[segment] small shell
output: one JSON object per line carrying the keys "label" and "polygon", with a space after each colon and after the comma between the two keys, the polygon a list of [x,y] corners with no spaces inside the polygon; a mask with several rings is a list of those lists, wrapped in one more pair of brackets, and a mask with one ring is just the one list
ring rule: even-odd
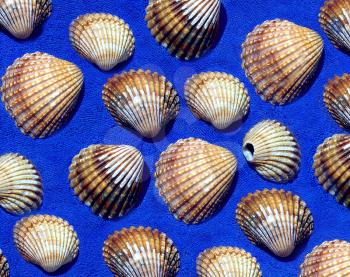
{"label": "small shell", "polygon": [[114,275],[118,277],[174,277],[180,269],[180,256],[172,240],[167,237],[166,234],[162,233],[155,229],[140,227],[136,228],[132,227],[130,228],[117,231],[108,237],[104,244],[103,251],[103,255],[105,262]]}
{"label": "small shell", "polygon": [[14,119],[18,127],[24,134],[29,135],[34,138],[43,138],[48,136],[61,127],[73,110],[77,101],[83,81],[83,75],[79,68],[70,62],[56,58],[46,53],[36,52],[37,53],[26,54],[22,57],[16,60],[7,70],[2,79],[2,100],[5,104],[6,109]]}
{"label": "small shell", "polygon": [[74,192],[87,206],[91,207],[92,211],[102,217],[110,218],[123,216],[132,208],[133,208],[141,190],[142,175],[144,162],[141,154],[138,150],[131,146],[125,145],[92,145],[87,148],[81,150],[79,154],[74,157],[71,165],[69,178]]}
{"label": "small shell", "polygon": [[73,46],[80,55],[96,65],[101,69],[107,71],[112,69],[118,64],[127,60],[131,57],[135,47],[135,40],[132,32],[127,24],[121,19],[110,14],[98,13],[88,14],[80,16],[71,23],[70,30],[70,39]]}
{"label": "small shell", "polygon": [[252,164],[257,172],[264,178],[274,182],[283,183],[291,181],[296,175],[299,169],[301,155],[299,146],[295,138],[288,128],[279,122],[274,120],[264,120],[254,126],[246,135],[243,142],[243,153],[248,163]]}
{"label": "small shell", "polygon": [[233,123],[242,119],[248,113],[250,100],[248,93],[243,83],[233,76],[225,73],[215,72],[208,72],[192,76],[186,83],[185,88],[185,97],[188,105],[196,117],[212,123],[217,129],[225,129]]}
{"label": "small shell", "polygon": [[3,277],[8,277],[10,276],[10,272],[9,265],[6,258],[2,252],[0,248],[0,276]]}
{"label": "small shell", "polygon": [[141,70],[136,71],[133,70],[116,75],[108,80],[104,87],[103,94],[103,100],[107,109],[118,123],[123,126],[130,127],[138,132],[143,136],[149,138],[157,136],[167,123],[176,118],[179,111],[179,98],[171,83],[162,76],[157,73],[153,73],[149,70],[145,71]]}
{"label": "small shell", "polygon": [[243,51],[241,57],[243,62],[242,66],[245,71],[247,77],[255,87],[257,92],[263,100],[275,104],[282,105],[290,102],[299,95],[316,71],[318,63],[323,53],[323,43],[321,37],[314,31],[285,20],[277,20],[266,21],[262,24],[257,26],[247,37],[242,46]]}
{"label": "small shell", "polygon": [[237,277],[261,277],[262,275],[260,268],[260,266],[254,257],[249,253],[242,249],[234,247],[215,247],[213,248],[207,249],[203,252],[197,257],[197,273],[198,277],[230,277],[228,276]]}
{"label": "small shell", "polygon": [[13,154],[11,153],[0,156],[0,206],[10,213],[17,214],[22,214],[36,209],[41,205],[43,194],[41,178],[34,165],[24,157],[18,154]]}
{"label": "small shell", "polygon": [[160,194],[167,204],[170,210],[176,218],[183,221],[188,224],[194,224],[202,222],[216,212],[225,198],[231,186],[231,182],[235,174],[237,167],[237,162],[235,156],[228,150],[222,147],[211,144],[203,140],[194,138],[180,139],[175,144],[171,144],[161,155],[159,160],[156,164],[156,185]]}
{"label": "small shell", "polygon": [[53,272],[57,270],[62,266],[71,262],[78,255],[79,242],[77,235],[72,226],[66,221],[58,217],[47,215],[38,215],[25,218],[16,223],[14,230],[14,241],[17,249],[25,260],[34,264],[38,265],[48,272]]}
{"label": "small shell", "polygon": [[264,191],[257,191],[253,194],[249,194],[241,200],[237,207],[236,214],[237,221],[243,231],[251,242],[259,246],[263,246],[269,249],[276,255],[282,257],[287,257],[293,252],[296,246],[300,244],[310,236],[313,230],[313,218],[310,211],[302,200],[297,196],[283,190],[269,190],[265,189]]}
{"label": "small shell", "polygon": [[167,48],[169,53],[179,58],[187,60],[200,57],[212,46],[218,30],[220,13],[220,0],[156,0],[150,0],[146,13],[146,19],[148,27],[158,43]]}

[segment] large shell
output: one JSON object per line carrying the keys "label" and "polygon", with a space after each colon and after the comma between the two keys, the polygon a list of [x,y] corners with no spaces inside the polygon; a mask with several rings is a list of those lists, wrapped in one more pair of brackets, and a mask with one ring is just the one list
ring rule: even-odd
{"label": "large shell", "polygon": [[131,146],[125,145],[92,145],[87,148],[83,149],[74,157],[71,165],[69,178],[74,192],[80,199],[84,203],[91,208],[93,212],[103,217],[110,218],[123,216],[135,205],[141,190],[142,175],[144,162],[141,154],[138,150]]}
{"label": "large shell", "polygon": [[117,231],[108,237],[104,244],[103,251],[103,256],[107,265],[114,275],[118,277],[174,277],[180,269],[180,257],[176,247],[172,241],[164,233],[160,233],[157,229],[146,228],[142,227],[132,227],[130,228]]}
{"label": "large shell", "polygon": [[282,257],[287,257],[293,252],[296,246],[300,244],[310,236],[313,230],[313,218],[310,211],[302,200],[297,196],[283,190],[269,190],[265,189],[264,191],[257,191],[253,194],[249,194],[241,200],[237,207],[236,214],[237,221],[243,231],[251,242],[256,245],[266,247],[276,255]]}
{"label": "large shell", "polygon": [[2,79],[3,84],[1,88],[3,101],[7,110],[14,119],[18,127],[24,134],[29,135],[34,138],[43,138],[50,135],[62,125],[74,109],[83,81],[83,75],[79,68],[70,62],[56,58],[46,53],[36,52],[37,53],[26,54],[22,57],[16,60],[7,70]]}
{"label": "large shell", "polygon": [[295,97],[299,95],[315,72],[323,51],[323,43],[321,37],[314,31],[285,20],[277,20],[266,21],[262,24],[257,26],[247,37],[242,46],[243,51],[241,57],[243,61],[242,66],[245,71],[247,77],[255,87],[257,92],[263,100],[275,104],[282,105],[292,101]]}
{"label": "large shell", "polygon": [[16,223],[14,230],[14,241],[17,249],[26,261],[38,265],[48,272],[53,272],[57,270],[62,266],[74,260],[78,253],[79,243],[76,233],[71,225],[66,221],[58,217],[47,215],[38,215],[25,218]]}
{"label": "large shell", "polygon": [[8,277],[10,276],[10,272],[9,265],[6,258],[2,252],[0,248],[0,276],[3,277]]}
{"label": "large shell", "polygon": [[121,19],[110,14],[98,13],[81,15],[71,23],[70,30],[70,39],[75,50],[82,56],[103,70],[110,70],[116,66],[116,65],[129,59],[132,54],[135,47],[135,40],[132,32],[127,24]]}
{"label": "large shell", "polygon": [[264,178],[271,181],[281,183],[291,181],[296,175],[299,169],[301,155],[299,146],[295,138],[288,128],[279,122],[274,120],[264,120],[254,126],[246,135],[243,142],[243,153],[247,161],[252,164],[258,173]]}
{"label": "large shell", "polygon": [[197,257],[197,273],[198,277],[261,277],[262,275],[260,268],[260,266],[254,257],[249,253],[242,249],[234,247],[216,247],[207,249],[203,252]]}
{"label": "large shell", "polygon": [[204,54],[212,45],[217,33],[219,24],[220,10],[220,0],[150,0],[147,9],[146,20],[153,36],[163,46],[167,48],[169,53],[179,58],[188,60],[193,58],[197,58]]}
{"label": "large shell", "polygon": [[33,210],[37,208],[41,205],[43,194],[41,178],[34,165],[24,157],[18,154],[11,153],[0,156],[0,206],[10,213],[17,214],[22,214]]}
{"label": "large shell", "polygon": [[235,174],[237,167],[237,162],[235,156],[228,150],[222,147],[211,144],[203,140],[194,138],[178,140],[175,144],[171,144],[161,155],[159,160],[156,164],[156,186],[159,190],[160,194],[167,204],[170,210],[176,218],[183,221],[188,224],[195,224],[203,221],[217,211],[221,203],[225,198],[231,186],[231,182]]}
{"label": "large shell", "polygon": [[228,127],[233,123],[242,119],[248,113],[250,100],[248,93],[243,83],[233,76],[229,74],[218,72],[208,72],[192,76],[186,83],[185,88],[185,97],[188,105],[196,117],[212,123],[217,129],[224,129]]}
{"label": "large shell", "polygon": [[165,125],[176,117],[179,111],[179,98],[172,84],[165,79],[165,77],[147,70],[147,71],[140,70],[136,71],[132,70],[115,76],[108,80],[104,87],[103,94],[103,100],[108,110],[116,121],[123,126],[131,127],[145,137],[151,138],[157,136]]}

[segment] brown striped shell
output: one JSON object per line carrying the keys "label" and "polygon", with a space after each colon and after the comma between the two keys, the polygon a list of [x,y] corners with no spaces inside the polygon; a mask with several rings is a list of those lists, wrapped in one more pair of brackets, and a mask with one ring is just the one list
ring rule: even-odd
{"label": "brown striped shell", "polygon": [[3,277],[9,277],[10,275],[10,270],[9,265],[6,258],[0,248],[0,276]]}
{"label": "brown striped shell", "polygon": [[179,139],[176,143],[170,145],[161,155],[159,160],[156,164],[156,185],[162,198],[165,200],[170,210],[178,220],[181,220],[188,224],[196,224],[205,220],[218,210],[231,187],[231,182],[235,174],[237,167],[237,161],[234,155],[228,150],[222,147],[211,144],[203,140],[194,138]]}
{"label": "brown striped shell", "polygon": [[323,52],[323,43],[321,37],[314,31],[285,20],[276,19],[265,22],[255,28],[247,37],[242,46],[242,66],[245,71],[247,77],[255,87],[257,92],[263,100],[275,104],[282,105],[290,102],[299,95],[314,74]]}

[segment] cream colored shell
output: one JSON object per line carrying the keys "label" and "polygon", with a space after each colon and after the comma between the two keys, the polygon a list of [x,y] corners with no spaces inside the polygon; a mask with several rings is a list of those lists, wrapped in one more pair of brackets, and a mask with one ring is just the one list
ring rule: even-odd
{"label": "cream colored shell", "polygon": [[9,265],[6,258],[0,248],[0,276],[3,277],[9,277],[10,275],[10,270]]}

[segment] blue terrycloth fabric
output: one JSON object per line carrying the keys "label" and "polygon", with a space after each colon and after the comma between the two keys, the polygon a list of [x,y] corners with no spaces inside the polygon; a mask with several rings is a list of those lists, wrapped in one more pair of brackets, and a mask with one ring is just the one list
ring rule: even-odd
{"label": "blue terrycloth fabric", "polygon": [[[350,214],[347,208],[340,205],[318,185],[312,169],[313,156],[317,147],[325,138],[337,133],[345,133],[331,118],[323,104],[322,96],[325,83],[336,74],[342,74],[350,71],[350,57],[332,46],[319,26],[318,15],[322,0],[223,0],[222,35],[215,48],[202,58],[190,62],[180,61],[168,54],[165,49],[155,42],[144,22],[146,0],[89,1],[85,0],[54,0],[54,11],[43,27],[27,40],[19,42],[5,32],[0,32],[0,74],[3,75],[7,67],[17,58],[28,52],[43,51],[73,62],[81,68],[85,77],[83,98],[75,114],[65,127],[51,137],[41,140],[34,140],[21,134],[1,103],[0,108],[0,153],[19,152],[33,161],[42,174],[45,195],[42,208],[34,213],[45,213],[60,216],[67,220],[75,227],[81,241],[79,257],[73,265],[66,267],[55,275],[70,276],[111,276],[102,258],[102,244],[109,234],[124,227],[144,225],[160,229],[171,237],[180,251],[181,265],[179,277],[195,277],[195,261],[198,254],[206,248],[223,245],[230,245],[244,248],[255,256],[261,265],[263,276],[276,277],[296,276],[305,255],[315,246],[326,240],[339,239],[350,240]],[[233,193],[224,207],[215,217],[198,226],[188,226],[174,219],[159,196],[154,184],[154,165],[162,151],[172,142],[192,136],[229,148],[238,158],[238,176]],[[303,96],[288,106],[276,107],[261,101],[241,69],[241,45],[247,33],[266,19],[283,18],[313,29],[322,35],[325,43],[325,55],[321,70],[312,86]],[[107,221],[96,216],[74,196],[69,186],[68,170],[72,157],[83,148],[95,143],[114,144],[130,144],[136,147],[143,153],[147,167],[146,181],[147,191],[140,205],[128,215],[120,219]],[[150,69],[162,73],[174,84],[181,97],[181,112],[169,132],[161,139],[154,141],[144,140],[131,132],[118,126],[104,107],[101,97],[102,85],[115,73],[137,68]],[[234,216],[236,206],[240,199],[248,193],[263,188],[280,188],[293,191],[306,201],[314,216],[315,229],[309,241],[302,246],[290,258],[278,259],[268,252],[251,244],[237,225]],[[237,130],[217,131],[211,126],[195,119],[184,102],[183,89],[185,80],[193,74],[208,70],[229,72],[245,82],[251,97],[251,111],[245,122]],[[79,15],[92,12],[107,12],[117,15],[130,24],[136,38],[136,52],[131,60],[110,72],[102,72],[78,55],[71,47],[68,35],[69,23]],[[241,147],[243,136],[255,123],[267,118],[280,120],[293,131],[301,146],[302,156],[301,169],[297,177],[292,183],[281,185],[262,180],[253,169],[248,166],[242,154]],[[14,247],[12,236],[13,225],[21,218],[0,211],[0,246],[9,260],[12,276],[49,276],[38,268],[24,261]]]}

